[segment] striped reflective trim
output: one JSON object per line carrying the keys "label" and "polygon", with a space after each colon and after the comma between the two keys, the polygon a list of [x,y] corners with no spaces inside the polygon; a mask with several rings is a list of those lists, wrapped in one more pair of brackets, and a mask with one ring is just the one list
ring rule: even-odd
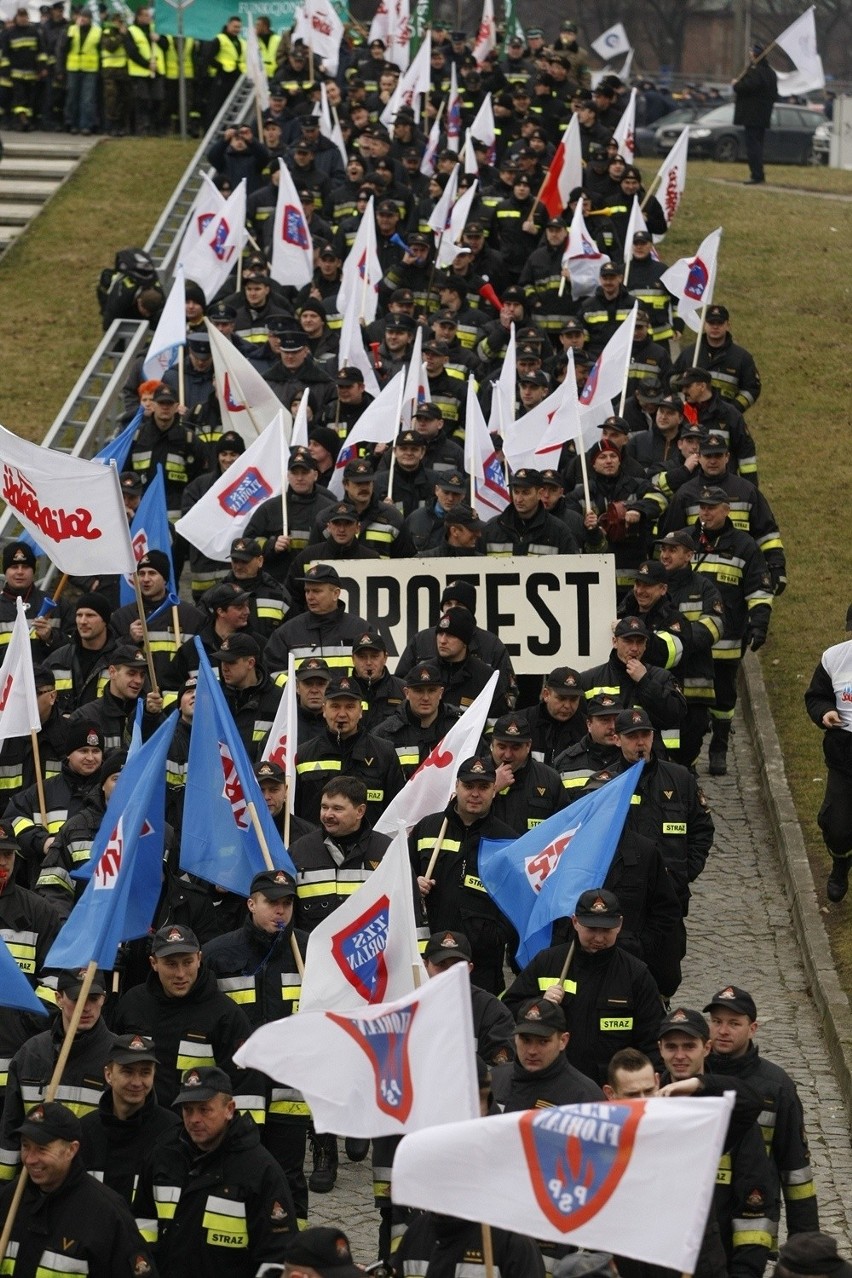
{"label": "striped reflective trim", "polygon": [[338,772],[342,770],[342,764],[341,760],[318,760],[297,763],[296,768],[297,775],[305,773],[328,771],[336,771]]}
{"label": "striped reflective trim", "polygon": [[732,1223],[732,1241],[734,1249],[744,1246],[761,1246],[769,1249],[773,1248],[777,1234],[777,1225],[768,1218],[742,1219],[733,1218]]}
{"label": "striped reflective trim", "polygon": [[265,1121],[265,1096],[253,1094],[235,1094],[234,1098],[237,1112],[250,1116],[257,1125],[261,1126]]}
{"label": "striped reflective trim", "polygon": [[242,976],[240,977],[217,978],[217,984],[220,991],[228,996],[236,1003],[244,1005],[255,1003],[257,998],[254,976]]}
{"label": "striped reflective trim", "polygon": [[306,1117],[310,1115],[310,1110],[301,1092],[295,1088],[285,1087],[272,1087],[269,1109],[270,1115],[276,1115],[286,1117]]}
{"label": "striped reflective trim", "polygon": [[[538,986],[541,991],[545,991],[552,986],[560,984],[559,975],[553,976],[538,977]],[[577,982],[566,977],[562,982],[562,988],[569,993],[575,994],[577,990]]]}
{"label": "striped reflective trim", "polygon": [[[417,847],[418,852],[430,851],[434,848],[438,841],[437,834],[433,836],[424,836],[418,840]],[[445,838],[442,844],[442,853],[448,851],[459,851],[461,847],[461,841]]]}
{"label": "striped reflective trim", "polygon": [[174,1186],[154,1185],[153,1194],[158,1220],[170,1220],[174,1218],[181,1195],[181,1187]]}
{"label": "striped reflective trim", "polygon": [[175,1067],[181,1071],[215,1064],[214,1051],[213,1046],[203,1041],[181,1040],[179,1044]]}
{"label": "striped reflective trim", "polygon": [[45,1250],[42,1254],[38,1265],[35,1271],[35,1278],[52,1278],[56,1275],[79,1274],[87,1274],[89,1270],[89,1262],[84,1258],[73,1258],[61,1253]]}
{"label": "striped reflective trim", "polygon": [[245,1203],[235,1201],[211,1194],[207,1199],[201,1227],[207,1230],[207,1244],[244,1248],[248,1247],[248,1233]]}
{"label": "striped reflective trim", "polygon": [[136,1225],[143,1239],[147,1242],[153,1244],[157,1242],[159,1229],[157,1220],[148,1218],[136,1218]]}

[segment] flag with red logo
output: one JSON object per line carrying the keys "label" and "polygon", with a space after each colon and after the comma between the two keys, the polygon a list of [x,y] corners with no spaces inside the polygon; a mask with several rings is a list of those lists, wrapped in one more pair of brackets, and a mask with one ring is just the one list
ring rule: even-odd
{"label": "flag with red logo", "polygon": [[341,43],[344,35],[344,25],[330,0],[304,0],[304,13],[307,26],[307,43],[317,57],[322,60],[322,67],[329,76],[334,77],[337,73]]}
{"label": "flag with red logo", "polygon": [[465,424],[465,470],[472,480],[472,504],[481,519],[487,520],[502,512],[509,503],[509,495],[503,463],[498,455],[493,438],[486,426],[477,394],[475,379],[469,378],[467,384],[467,394]]}
{"label": "flag with red logo", "polygon": [[259,1028],[233,1055],[240,1068],[256,1068],[271,1078],[300,1090],[310,1108],[316,1131],[369,1139],[467,1120],[479,1114],[469,973],[464,963],[457,963],[410,994],[389,1002],[347,1010],[303,1011]]}
{"label": "flag with red logo", "polygon": [[86,460],[29,442],[0,426],[0,496],[41,550],[62,573],[89,578],[93,575],[132,572],[135,566],[121,487],[116,467],[94,460]]}
{"label": "flag with red logo", "polygon": [[427,979],[418,951],[414,904],[414,886],[405,831],[398,831],[379,865],[362,885],[310,934],[300,997],[300,1012],[331,1009],[342,1010],[389,1001],[408,995]]}
{"label": "flag with red logo", "polygon": [[711,302],[716,278],[718,255],[722,232],[721,226],[708,235],[701,243],[694,257],[678,259],[660,278],[660,282],[678,300],[677,313],[693,331],[699,332],[702,326],[702,313]]}
{"label": "flag with red logo", "polygon": [[[633,163],[635,156],[635,120],[637,91],[634,87],[630,93],[627,105],[613,132],[613,139],[618,145],[618,151],[629,165]],[[625,242],[630,245],[630,240]]]}
{"label": "flag with red logo", "polygon": [[34,680],[32,655],[25,609],[22,599],[19,595],[16,599],[16,617],[0,670],[0,742],[13,738],[28,737],[32,731],[41,731],[41,723]]}
{"label": "flag with red logo", "polygon": [[[162,466],[158,464],[155,476],[146,486],[130,527],[130,535],[135,559],[137,563],[151,550],[159,550],[167,556],[169,561],[169,572],[167,587],[173,594],[177,595],[171,549],[172,543],[167,508],[165,486]],[[135,601],[135,590],[132,574],[119,577],[119,600],[121,607]]]}
{"label": "flag with red logo", "polygon": [[540,201],[547,209],[551,218],[559,217],[568,206],[571,191],[582,184],[582,172],[583,168],[578,115],[573,115],[553,156],[540,195]]}
{"label": "flag with red logo", "polygon": [[484,0],[481,20],[474,45],[472,50],[472,54],[478,64],[483,64],[488,54],[497,47],[497,36],[493,0]]}
{"label": "flag with red logo", "polygon": [[247,445],[251,444],[274,419],[282,408],[281,402],[256,368],[215,325],[205,320],[213,357],[214,383],[221,414],[223,432],[231,429],[239,434]]}
{"label": "flag with red logo", "polygon": [[[695,1271],[734,1100],[731,1092],[721,1097],[671,1097],[593,1102],[512,1113],[405,1136],[396,1152],[393,1169],[393,1202],[449,1215],[592,1251],[607,1251],[616,1245],[620,1254],[690,1275]],[[689,1159],[673,1157],[674,1149],[689,1149]]]}
{"label": "flag with red logo", "polygon": [[579,398],[580,419],[583,425],[596,426],[612,413],[612,400],[620,395],[627,378],[632,352],[638,303],[636,303],[630,313],[609,340],[593,366]]}
{"label": "flag with red logo", "polygon": [[433,749],[396,797],[390,803],[375,824],[376,831],[394,836],[400,822],[409,830],[423,817],[443,809],[449,801],[454,789],[457,769],[460,763],[478,752],[498,679],[498,672],[494,672],[481,692],[445,736]]}
{"label": "flag with red logo", "polygon": [[375,319],[378,306],[378,289],[383,273],[377,250],[374,211],[374,197],[371,196],[364,211],[353,245],[343,264],[337,305],[339,313],[344,313],[353,298],[357,298],[358,319],[369,325]]}
{"label": "flag with red logo", "polygon": [[668,227],[670,227],[681,202],[685,188],[687,169],[689,127],[685,126],[658,171],[655,195],[661,207]]}
{"label": "flag with red logo", "polygon": [[577,388],[574,371],[573,351],[568,349],[568,368],[563,382],[547,397],[516,421],[504,436],[504,454],[513,471],[523,467],[537,469],[558,468],[562,448],[568,440],[576,440],[578,448],[583,446],[582,424],[579,413]]}
{"label": "flag with red logo", "polygon": [[358,458],[358,445],[365,442],[391,444],[399,432],[400,408],[406,377],[406,369],[401,369],[385,386],[379,395],[364,411],[347,437],[336,460],[335,468],[328,485],[329,490],[339,501],[343,496],[343,475],[346,465]]}
{"label": "flag with red logo", "polygon": [[389,0],[388,11],[388,24],[386,42],[385,59],[404,72],[409,68],[412,33],[409,0]]}
{"label": "flag with red logo", "polygon": [[416,124],[420,123],[422,97],[431,93],[431,34],[428,30],[415,57],[408,68],[398,81],[396,87],[379,117],[380,122],[388,129],[393,125],[396,115],[401,107],[408,107],[413,110]]}
{"label": "flag with red logo", "polygon": [[162,888],[164,832],[166,762],[178,716],[172,714],[128,760],[119,775],[91,849],[90,860],[73,873],[77,879],[89,879],[85,889],[46,957],[45,966],[52,968],[83,968],[93,960],[106,971],[113,968],[120,943],[148,935]]}
{"label": "flag with red logo", "polygon": [[191,251],[198,242],[212,219],[220,213],[225,203],[225,198],[214,184],[208,174],[202,172],[200,186],[187,219],[178,255],[179,261],[185,261]]}
{"label": "flag with red logo", "polygon": [[478,180],[474,180],[471,184],[458,198],[453,205],[449,215],[449,225],[437,249],[436,262],[438,269],[444,269],[452,264],[458,253],[458,248],[474,202],[476,198],[478,187]]}
{"label": "flag with red logo", "polygon": [[295,758],[297,742],[297,702],[295,672],[295,659],[291,651],[288,656],[287,678],[271,729],[262,752],[262,760],[274,763],[281,767],[285,774],[288,786],[287,803],[290,813],[294,813],[295,787]]}
{"label": "flag with red logo", "polygon": [[583,211],[583,200],[579,198],[576,204],[562,261],[562,269],[568,269],[571,287],[572,296],[575,301],[593,293],[599,284],[601,267],[610,260],[609,256],[601,251],[587,228]]}
{"label": "flag with red logo", "polygon": [[479,876],[496,905],[511,919],[521,938],[516,960],[523,967],[551,943],[553,921],[572,915],[581,892],[603,886],[644,764],[642,760],[597,790],[583,797],[512,842],[482,839],[479,854]]}
{"label": "flag with red logo", "polygon": [[184,269],[185,278],[194,282],[200,286],[209,305],[223,286],[234,269],[246,241],[246,181],[242,179],[218,212],[214,213],[198,240],[185,257],[181,256],[180,263]]}
{"label": "flag with red logo", "polygon": [[208,558],[227,562],[232,541],[243,534],[252,516],[261,504],[281,494],[285,444],[289,442],[289,414],[278,402],[279,413],[253,442],[175,525],[176,530]]}
{"label": "flag with red logo", "polygon": [[291,175],[283,159],[279,158],[279,183],[272,239],[272,258],[270,272],[272,279],[283,285],[298,287],[311,283],[314,271],[313,244],[304,210]]}
{"label": "flag with red logo", "polygon": [[446,126],[447,148],[457,153],[460,148],[462,122],[461,107],[461,100],[458,88],[456,64],[451,61],[450,74],[450,85],[447,99],[446,118]]}
{"label": "flag with red logo", "polygon": [[248,806],[252,802],[275,868],[287,870],[295,879],[296,871],[270,815],[238,731],[200,639],[195,640],[199,664],[185,791],[184,830],[180,856],[181,869],[236,893],[247,896],[253,876],[267,868]]}

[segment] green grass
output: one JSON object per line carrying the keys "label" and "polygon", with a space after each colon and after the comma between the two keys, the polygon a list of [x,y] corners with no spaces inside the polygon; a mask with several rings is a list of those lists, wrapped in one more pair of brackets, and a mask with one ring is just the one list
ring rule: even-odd
{"label": "green grass", "polygon": [[103,334],[94,290],[100,270],[112,264],[116,250],[126,246],[143,245],[198,144],[162,139],[128,139],[105,142],[93,149],[23,237],[13,244],[0,261],[0,315],[4,316],[3,375],[0,384],[0,423],[31,439],[42,439]]}
{"label": "green grass", "polygon": [[[815,821],[824,783],[820,734],[804,713],[802,695],[823,649],[842,638],[845,612],[852,596],[848,482],[852,383],[850,356],[852,201],[821,199],[744,186],[745,166],[691,163],[684,204],[663,251],[668,262],[694,251],[701,239],[718,224],[724,227],[716,300],[730,306],[734,336],[753,351],[763,378],[764,392],[748,419],[758,445],[761,486],[775,511],[787,547],[790,586],[776,605],[769,642],[760,655],[787,764],[787,772],[823,902],[828,861]],[[97,274],[122,245],[143,244],[192,153],[192,145],[160,140],[128,140],[99,146],[38,219],[31,231],[0,260],[0,305],[5,333],[0,422],[20,433],[41,438],[101,336],[94,290]],[[769,184],[852,197],[852,175],[816,168],[770,166]],[[842,981],[852,994],[852,902],[828,910],[826,921]],[[647,179],[656,171],[656,161],[641,161]]]}

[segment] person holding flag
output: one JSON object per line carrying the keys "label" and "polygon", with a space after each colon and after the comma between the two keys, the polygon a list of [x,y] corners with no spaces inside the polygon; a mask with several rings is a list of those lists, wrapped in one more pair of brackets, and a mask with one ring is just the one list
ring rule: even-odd
{"label": "person holding flag", "polygon": [[17,613],[16,600],[21,597],[26,609],[34,662],[43,661],[50,652],[61,635],[69,630],[73,624],[70,607],[63,598],[56,606],[35,583],[36,553],[29,540],[10,541],[3,547],[2,562],[4,581],[0,596],[0,659],[4,655],[6,646],[10,642]]}
{"label": "person holding flag", "polygon": [[[147,663],[144,653],[133,644],[120,644],[113,650],[107,672],[108,679],[100,696],[80,707],[69,718],[69,729],[80,723],[93,725],[102,735],[104,752],[108,753],[125,748],[130,744],[131,733],[146,680]],[[142,733],[145,738],[151,735],[161,721],[164,700],[159,692],[149,690],[143,698]]]}
{"label": "person holding flag", "polygon": [[68,642],[54,647],[45,661],[46,666],[54,675],[59,712],[67,716],[80,705],[93,698],[105,679],[112,652],[116,645],[116,638],[110,624],[112,610],[109,599],[99,592],[85,592],[78,597],[75,608],[73,636]]}
{"label": "person holding flag", "polygon": [[649,315],[651,336],[653,340],[667,347],[674,336],[671,306],[675,299],[662,282],[662,276],[668,268],[667,264],[659,258],[654,248],[652,235],[648,229],[641,228],[633,232],[628,250],[631,254],[628,265],[629,275],[625,274],[625,287]]}
{"label": "person holding flag", "polygon": [[[171,561],[168,552],[151,546],[136,564],[146,623],[148,647],[151,653],[159,686],[175,653],[178,639],[186,640],[202,629],[206,620],[205,612],[194,605],[179,599],[170,584],[172,573]],[[111,616],[110,624],[121,644],[143,645],[145,638],[136,600],[118,608]],[[173,630],[175,611],[177,615],[179,636]]]}
{"label": "person holding flag", "polygon": [[562,1011],[568,1036],[564,1049],[568,1063],[601,1086],[606,1080],[609,1060],[616,1051],[633,1046],[658,1063],[657,1038],[661,1007],[657,986],[646,965],[616,943],[624,922],[620,902],[615,894],[602,887],[581,892],[571,915],[571,937],[565,943],[544,949],[520,973],[504,995],[504,1004],[518,1015],[529,999],[541,999]]}

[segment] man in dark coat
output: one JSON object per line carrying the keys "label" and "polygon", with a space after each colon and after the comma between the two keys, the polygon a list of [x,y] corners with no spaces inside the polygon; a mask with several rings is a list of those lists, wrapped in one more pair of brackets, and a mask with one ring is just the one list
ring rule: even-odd
{"label": "man in dark coat", "polygon": [[750,177],[745,184],[752,185],[764,183],[763,153],[765,133],[771,122],[772,109],[778,95],[776,74],[765,58],[763,45],[755,43],[749,49],[750,65],[738,79],[732,82],[735,98],[734,124],[744,127]]}

